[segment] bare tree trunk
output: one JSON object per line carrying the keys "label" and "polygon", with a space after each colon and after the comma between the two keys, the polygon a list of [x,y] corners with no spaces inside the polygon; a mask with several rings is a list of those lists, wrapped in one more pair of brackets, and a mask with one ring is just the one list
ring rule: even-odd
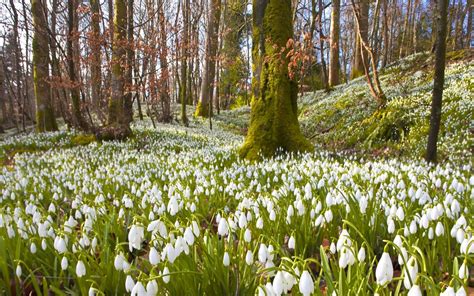
{"label": "bare tree trunk", "polygon": [[100,30],[100,21],[101,17],[100,8],[100,4],[99,0],[92,0],[90,1],[92,17],[91,18],[91,32],[89,41],[89,45],[91,49],[91,53],[92,57],[91,62],[91,82],[92,101],[93,107],[96,113],[100,113],[100,109],[102,98],[101,87],[102,89],[101,56],[101,44],[102,42]]}
{"label": "bare tree trunk", "polygon": [[[25,101],[22,100],[23,96],[21,86],[21,77],[22,69],[20,61],[21,59],[21,50],[19,46],[18,27],[18,14],[13,0],[10,0],[10,4],[13,14],[13,37],[12,44],[15,50],[14,54],[15,58],[15,69],[16,89],[16,99],[21,110],[25,107],[20,105]],[[11,115],[16,127],[17,125],[17,116],[13,107]],[[25,116],[23,111],[22,113],[22,125],[24,131],[25,129]]]}
{"label": "bare tree trunk", "polygon": [[367,57],[366,53],[362,49],[361,42],[361,38],[367,41],[368,33],[368,19],[369,7],[368,0],[359,0],[357,4],[352,1],[353,8],[359,10],[359,21],[356,22],[356,32],[358,32],[355,37],[354,58],[351,74],[351,79],[361,76],[364,72],[363,60],[367,61]]}
{"label": "bare tree trunk", "polygon": [[208,28],[206,42],[206,53],[203,77],[201,88],[200,100],[196,110],[196,116],[210,117],[209,102],[212,102],[214,90],[214,83],[216,63],[216,56],[218,45],[218,35],[220,16],[220,12],[221,0],[209,0],[209,6]]}
{"label": "bare tree trunk", "polygon": [[407,9],[404,22],[400,44],[399,58],[400,58],[404,57],[406,50],[405,45],[409,28],[409,22],[411,7],[412,0],[408,0],[407,6],[406,10]]}
{"label": "bare tree trunk", "polygon": [[327,91],[329,88],[326,63],[324,55],[324,41],[325,37],[323,31],[323,5],[322,0],[318,0],[318,16],[319,34],[320,56],[322,69],[322,80],[323,86]]}
{"label": "bare tree trunk", "polygon": [[186,0],[184,2],[182,13],[183,17],[183,24],[182,41],[181,48],[182,46],[181,67],[181,76],[180,81],[181,81],[179,90],[180,94],[181,110],[181,120],[184,126],[189,126],[189,121],[186,114],[187,94],[187,78],[188,72],[187,65],[188,67],[187,59],[189,43],[189,11],[190,1]]}
{"label": "bare tree trunk", "polygon": [[33,50],[34,79],[36,104],[36,128],[37,132],[54,131],[58,129],[53,109],[51,93],[51,88],[49,84],[49,66],[50,62],[49,55],[49,49],[47,27],[48,25],[46,13],[47,9],[45,0],[32,0],[31,5],[34,29]]}
{"label": "bare tree trunk", "polygon": [[383,0],[383,8],[382,6],[383,12],[382,35],[383,35],[383,51],[382,64],[382,68],[385,68],[388,62],[389,56],[390,46],[389,48],[390,39],[389,35],[390,29],[389,31],[388,12],[388,6],[389,8],[388,1],[390,0]]}
{"label": "bare tree trunk", "polygon": [[339,84],[339,34],[340,28],[339,30],[340,16],[340,0],[333,0],[332,5],[331,21],[330,44],[330,52],[329,75],[329,85],[332,86]]}
{"label": "bare tree trunk", "polygon": [[473,18],[473,14],[474,6],[472,0],[467,0],[467,11],[468,9],[467,16],[468,17],[467,24],[467,28],[465,46],[466,48],[470,48],[471,46],[472,40],[472,36],[473,22],[472,24]]}
{"label": "bare tree trunk", "polygon": [[434,83],[432,97],[430,125],[427,148],[426,161],[433,163],[437,162],[437,144],[441,120],[442,99],[444,86],[445,61],[446,51],[447,20],[448,0],[439,0],[438,5],[438,14],[437,39],[435,53],[435,64]]}
{"label": "bare tree trunk", "polygon": [[127,119],[129,123],[133,121],[133,85],[134,87],[133,78],[133,70],[135,61],[134,40],[134,31],[133,33],[134,25],[134,0],[127,0],[127,42],[126,53],[127,57],[125,73],[125,114]]}
{"label": "bare tree trunk", "polygon": [[159,55],[161,68],[160,77],[160,98],[163,107],[161,120],[168,123],[172,121],[171,108],[171,101],[169,83],[169,79],[170,75],[168,67],[168,47],[166,43],[167,39],[167,32],[165,15],[163,9],[163,3],[160,1],[158,9],[160,10],[158,15],[159,19],[160,41],[160,50]]}
{"label": "bare tree trunk", "polygon": [[88,130],[89,128],[82,115],[80,96],[80,83],[77,78],[77,71],[79,59],[78,56],[79,52],[78,37],[79,39],[78,24],[79,22],[77,12],[79,4],[79,0],[68,0],[68,25],[67,48],[67,57],[68,71],[70,83],[70,94],[72,106],[73,122],[76,127],[82,130]]}

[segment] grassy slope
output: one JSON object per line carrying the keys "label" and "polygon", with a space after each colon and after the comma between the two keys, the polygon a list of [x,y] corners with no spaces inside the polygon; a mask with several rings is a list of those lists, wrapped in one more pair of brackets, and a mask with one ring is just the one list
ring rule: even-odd
{"label": "grassy slope", "polygon": [[[432,82],[432,57],[426,53],[413,55],[391,65],[382,72],[380,77],[384,91],[390,100],[385,110],[377,110],[374,100],[370,95],[364,76],[337,87],[329,93],[322,91],[304,94],[299,101],[300,113],[299,117],[303,132],[317,145],[329,150],[338,151],[362,151],[377,154],[399,154],[418,157],[423,155],[425,149],[429,122]],[[440,154],[442,158],[472,159],[474,112],[474,54],[472,50],[468,51],[448,53],[445,94],[443,100],[443,118],[440,142]],[[249,107],[221,113],[217,120],[226,127],[245,133],[249,117]]]}

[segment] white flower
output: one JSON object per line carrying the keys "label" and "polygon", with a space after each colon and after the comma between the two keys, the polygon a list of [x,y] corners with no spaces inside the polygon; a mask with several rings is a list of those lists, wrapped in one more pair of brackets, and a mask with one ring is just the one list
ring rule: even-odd
{"label": "white flower", "polygon": [[312,278],[308,271],[304,270],[300,278],[299,285],[299,290],[303,295],[304,296],[308,296],[314,293],[314,283]]}
{"label": "white flower", "polygon": [[18,264],[16,268],[16,275],[19,279],[21,277],[22,273],[22,269],[20,265]]}
{"label": "white flower", "polygon": [[157,280],[153,280],[148,282],[146,288],[147,296],[154,296],[158,294],[158,285],[156,281]]}
{"label": "white flower", "polygon": [[249,249],[246,254],[245,260],[247,265],[252,265],[253,263],[253,254]]}
{"label": "white flower", "polygon": [[284,288],[284,279],[283,275],[281,271],[278,271],[275,276],[273,280],[272,287],[273,285],[273,291],[276,295],[280,296],[283,292]]}
{"label": "white flower", "polygon": [[465,296],[467,295],[466,293],[466,289],[465,291],[464,287],[460,287],[456,292],[455,296]]}
{"label": "white flower", "polygon": [[131,292],[133,289],[135,285],[135,283],[133,279],[130,275],[127,275],[125,283],[125,288],[127,292]]}
{"label": "white flower", "polygon": [[57,253],[62,254],[66,252],[67,251],[67,247],[66,242],[62,237],[56,237],[54,241],[54,248],[59,252]]}
{"label": "white flower", "polygon": [[462,243],[461,242],[460,250],[461,254],[469,255],[470,254],[474,253],[474,237],[469,238],[471,239],[464,239]]}
{"label": "white flower", "polygon": [[442,223],[438,221],[435,229],[436,236],[438,236],[438,237],[444,234],[444,227]]}
{"label": "white flower", "polygon": [[66,270],[68,267],[68,259],[65,257],[63,257],[61,261],[61,268],[62,270]]}
{"label": "white flower", "polygon": [[194,236],[193,232],[190,227],[187,227],[184,233],[184,238],[186,242],[189,246],[193,245],[195,239]]}
{"label": "white flower", "polygon": [[79,260],[76,266],[76,274],[79,278],[85,275],[86,273],[86,268],[83,262],[83,261]]}
{"label": "white flower", "polygon": [[359,262],[364,262],[366,257],[366,252],[364,247],[361,247],[359,250],[358,255],[357,257]]}
{"label": "white flower", "polygon": [[350,247],[352,244],[349,234],[346,229],[343,229],[340,234],[337,243],[336,247],[337,251],[340,251],[343,246],[346,245]]}
{"label": "white flower", "polygon": [[451,287],[447,287],[445,291],[440,293],[440,296],[456,296],[456,294],[453,288]]}
{"label": "white flower", "polygon": [[244,241],[248,243],[251,241],[251,233],[250,229],[246,229],[244,233]]}
{"label": "white flower", "polygon": [[95,296],[96,294],[95,290],[92,286],[89,288],[88,295],[91,296]]}
{"label": "white flower", "polygon": [[134,286],[131,292],[131,296],[147,296],[147,291],[146,291],[144,286],[143,285],[139,280]]}
{"label": "white flower", "polygon": [[288,248],[291,249],[295,249],[295,238],[292,236],[291,236],[288,241]]}
{"label": "white flower", "polygon": [[35,243],[31,243],[30,248],[30,252],[33,254],[35,254],[37,250]]}
{"label": "white flower", "polygon": [[384,252],[381,257],[376,268],[376,280],[377,284],[382,285],[383,285],[391,281],[393,277],[393,267],[392,262],[390,256],[387,252]]}
{"label": "white flower", "polygon": [[262,243],[259,248],[258,255],[258,259],[262,264],[266,262],[267,260],[267,253],[268,253],[266,245]]}
{"label": "white flower", "polygon": [[418,265],[416,259],[412,255],[403,269],[403,273],[404,277],[403,282],[406,289],[410,289],[415,282],[416,282],[416,278],[418,273]]}
{"label": "white flower", "polygon": [[160,261],[160,256],[157,250],[153,247],[150,248],[149,256],[149,260],[150,264],[155,265],[159,263]]}
{"label": "white flower", "polygon": [[169,283],[170,279],[170,275],[169,272],[170,274],[168,267],[166,267],[163,269],[162,278],[164,283]]}
{"label": "white flower", "polygon": [[468,268],[467,268],[466,264],[465,260],[459,269],[459,278],[462,279],[466,279],[469,274]]}
{"label": "white flower", "polygon": [[422,296],[422,292],[419,286],[417,285],[413,285],[409,290],[408,294],[406,295],[411,296]]}
{"label": "white flower", "polygon": [[221,218],[218,225],[218,234],[221,236],[226,236],[230,233],[229,232],[228,224],[226,220],[227,219]]}
{"label": "white flower", "polygon": [[256,225],[257,228],[259,229],[263,229],[264,223],[262,218],[260,216],[257,220]]}
{"label": "white flower", "polygon": [[228,252],[225,252],[223,258],[223,262],[224,266],[229,266],[230,262],[230,258]]}
{"label": "white flower", "polygon": [[144,227],[139,225],[132,225],[128,234],[129,248],[131,253],[134,249],[141,250],[142,245],[141,247],[142,242],[144,239]]}
{"label": "white flower", "polygon": [[403,221],[405,217],[405,213],[404,212],[403,207],[400,206],[400,208],[399,206],[396,212],[396,215],[399,221]]}

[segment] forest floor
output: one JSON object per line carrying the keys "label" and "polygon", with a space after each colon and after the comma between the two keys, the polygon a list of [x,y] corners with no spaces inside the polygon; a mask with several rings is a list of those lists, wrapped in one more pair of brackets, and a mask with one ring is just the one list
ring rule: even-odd
{"label": "forest floor", "polygon": [[[392,96],[387,109],[398,114],[373,120],[383,127],[383,118],[400,119],[411,124],[407,136],[398,140],[375,137],[372,145],[339,143],[335,141],[367,130],[361,126],[375,113],[366,93],[357,95],[365,86],[363,80],[339,87],[329,94],[320,92],[302,98],[300,118],[304,132],[316,142],[330,140],[315,153],[296,156],[284,154],[253,164],[238,158],[237,150],[244,138],[237,123],[249,115],[245,109],[224,112],[216,118],[212,132],[206,120],[192,119],[190,127],[159,124],[155,130],[149,120],[134,122],[134,136],[124,142],[96,142],[93,137],[67,130],[51,133],[18,135],[0,139],[0,294],[12,294],[13,290],[40,295],[90,292],[121,295],[133,291],[145,291],[150,295],[252,295],[259,293],[297,292],[313,287],[315,295],[375,295],[406,295],[415,283],[430,295],[436,295],[450,287],[462,295],[460,290],[473,285],[474,239],[474,179],[472,167],[472,93],[474,89],[474,63],[463,60],[449,65],[448,73],[445,124],[441,142],[442,151],[449,161],[433,168],[417,156],[424,143],[407,143],[405,139],[418,139],[412,134],[427,116],[428,86],[410,86],[407,96]],[[359,125],[346,134],[341,124],[350,117]],[[399,76],[418,77],[429,85],[427,72],[414,73]],[[330,102],[341,106],[335,114],[321,115],[330,110]],[[384,142],[388,153],[375,154]],[[400,156],[409,146],[419,151]],[[403,64],[393,67],[393,74],[404,70]],[[384,73],[382,82],[397,75]],[[233,120],[225,120],[226,114],[234,116]],[[328,122],[315,123],[323,117]],[[345,97],[350,92],[356,97]]]}
{"label": "forest floor", "polygon": [[[383,109],[378,109],[375,101],[370,94],[364,76],[336,87],[330,91],[319,91],[303,94],[299,100],[299,119],[302,131],[316,146],[325,151],[373,156],[423,157],[425,151],[428,132],[433,74],[433,57],[426,53],[420,53],[408,57],[391,65],[379,73],[382,87],[388,99],[388,105]],[[446,160],[462,161],[473,157],[474,143],[474,50],[465,50],[448,53],[439,149],[440,158]],[[244,107],[233,110],[221,112],[216,118],[224,127],[237,133],[245,135],[250,115],[250,107]]]}

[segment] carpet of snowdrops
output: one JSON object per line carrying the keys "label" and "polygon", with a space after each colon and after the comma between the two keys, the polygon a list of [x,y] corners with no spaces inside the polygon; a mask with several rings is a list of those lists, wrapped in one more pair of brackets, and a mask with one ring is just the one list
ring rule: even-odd
{"label": "carpet of snowdrops", "polygon": [[257,163],[249,163],[238,158],[237,149],[244,139],[222,131],[210,132],[199,126],[187,128],[160,125],[156,131],[143,125],[134,127],[135,137],[126,142],[92,143],[86,146],[62,147],[74,134],[69,132],[13,137],[0,142],[0,147],[34,144],[43,151],[17,154],[12,161],[0,168],[0,294],[12,294],[17,291],[39,295],[59,294],[110,295],[372,295],[466,295],[474,259],[474,181],[472,161],[461,165],[447,164],[432,168],[422,161],[400,162],[395,159],[372,161],[322,152],[300,155],[282,155]]}

